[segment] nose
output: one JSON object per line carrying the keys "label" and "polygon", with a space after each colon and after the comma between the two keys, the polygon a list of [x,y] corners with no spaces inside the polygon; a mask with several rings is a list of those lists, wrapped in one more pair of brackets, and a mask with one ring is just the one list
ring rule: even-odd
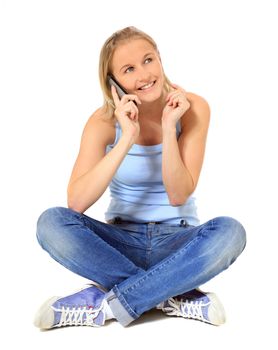
{"label": "nose", "polygon": [[137,69],[137,78],[138,82],[143,83],[141,82],[145,83],[149,82],[151,77],[151,72],[149,72],[147,68],[145,66],[143,67],[139,67],[141,68]]}

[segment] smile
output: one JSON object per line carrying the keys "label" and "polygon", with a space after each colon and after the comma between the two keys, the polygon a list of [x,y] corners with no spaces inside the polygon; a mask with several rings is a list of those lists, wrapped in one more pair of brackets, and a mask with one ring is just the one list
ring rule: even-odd
{"label": "smile", "polygon": [[154,81],[150,83],[143,86],[138,89],[139,90],[146,90],[150,88],[154,85],[156,81]]}

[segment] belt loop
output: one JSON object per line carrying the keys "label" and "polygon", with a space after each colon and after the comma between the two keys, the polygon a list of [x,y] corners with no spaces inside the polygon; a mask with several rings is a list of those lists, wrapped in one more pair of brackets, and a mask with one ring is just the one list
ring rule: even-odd
{"label": "belt loop", "polygon": [[117,224],[118,224],[122,222],[121,217],[118,217],[118,216],[114,218],[114,223]]}
{"label": "belt loop", "polygon": [[180,226],[187,226],[187,224],[186,220],[183,220],[183,218],[180,222]]}

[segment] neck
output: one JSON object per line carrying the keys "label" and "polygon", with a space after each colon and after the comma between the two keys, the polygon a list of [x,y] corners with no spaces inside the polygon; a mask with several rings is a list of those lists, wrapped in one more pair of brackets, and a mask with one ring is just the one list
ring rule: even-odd
{"label": "neck", "polygon": [[149,103],[147,102],[143,102],[141,106],[140,104],[138,107],[139,111],[139,120],[143,121],[148,120],[149,120],[161,123],[161,119],[163,110],[165,106],[166,101],[165,103],[166,94],[162,92],[162,94],[158,100]]}

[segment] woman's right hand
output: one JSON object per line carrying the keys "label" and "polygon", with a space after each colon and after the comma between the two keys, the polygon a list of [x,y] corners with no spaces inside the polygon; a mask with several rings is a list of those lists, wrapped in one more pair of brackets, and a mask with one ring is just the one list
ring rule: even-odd
{"label": "woman's right hand", "polygon": [[111,91],[115,106],[116,107],[114,112],[115,116],[118,121],[120,125],[122,130],[122,134],[130,137],[132,144],[135,143],[136,138],[139,136],[140,130],[140,125],[138,120],[139,118],[139,112],[137,107],[133,101],[136,101],[137,105],[142,103],[136,95],[132,95],[126,94],[120,99],[114,86],[111,86]]}

